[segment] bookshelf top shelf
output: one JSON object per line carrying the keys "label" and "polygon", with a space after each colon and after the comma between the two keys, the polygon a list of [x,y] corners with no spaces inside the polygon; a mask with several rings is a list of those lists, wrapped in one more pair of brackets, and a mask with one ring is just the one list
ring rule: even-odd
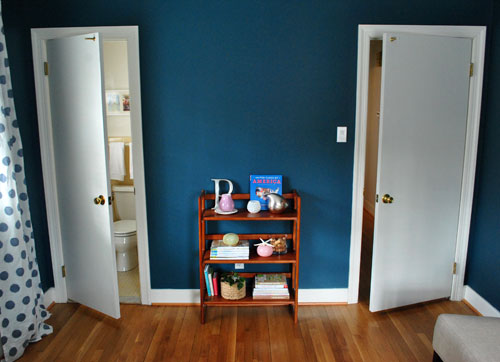
{"label": "bookshelf top shelf", "polygon": [[203,220],[210,221],[224,220],[247,221],[278,220],[276,221],[297,220],[297,212],[289,208],[280,214],[274,214],[268,211],[261,211],[255,214],[250,213],[245,210],[238,210],[238,212],[234,214],[228,215],[223,215],[215,213],[213,209],[204,210],[203,215]]}
{"label": "bookshelf top shelf", "polygon": [[[285,221],[289,220],[296,221],[298,218],[297,206],[300,202],[300,197],[294,189],[292,192],[281,195],[286,199],[293,200],[292,206],[287,208],[283,213],[279,214],[272,213],[269,211],[261,211],[255,214],[250,213],[245,209],[238,209],[237,213],[229,215],[223,215],[215,213],[215,211],[210,208],[206,208],[206,201],[215,200],[215,194],[206,193],[203,190],[199,198],[200,208],[202,210],[201,215],[203,221],[221,221],[225,220],[244,221],[262,221],[266,220]],[[233,200],[250,200],[250,194],[232,194],[231,196]]]}

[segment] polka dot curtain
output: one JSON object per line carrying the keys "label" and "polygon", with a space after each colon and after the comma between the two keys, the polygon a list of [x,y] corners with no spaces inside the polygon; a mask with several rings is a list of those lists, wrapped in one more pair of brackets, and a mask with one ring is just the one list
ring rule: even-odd
{"label": "polka dot curtain", "polygon": [[10,75],[0,4],[0,116],[0,335],[3,352],[3,358],[7,361],[13,361],[19,358],[28,344],[39,340],[44,336],[52,332],[52,327],[43,322],[50,316],[43,304],[43,293],[41,287],[30,215],[24,169],[23,152],[15,110]]}

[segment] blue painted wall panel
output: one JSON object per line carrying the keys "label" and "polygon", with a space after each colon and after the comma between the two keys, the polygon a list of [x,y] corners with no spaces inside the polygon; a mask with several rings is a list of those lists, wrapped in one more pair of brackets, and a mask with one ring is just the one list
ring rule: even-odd
{"label": "blue painted wall panel", "polygon": [[[211,177],[222,177],[234,180],[237,192],[248,192],[248,174],[283,174],[285,191],[295,187],[303,196],[303,218],[300,284],[307,288],[346,288],[348,280],[352,186],[353,145],[356,88],[357,26],[363,23],[489,25],[491,18],[491,0],[475,1],[424,1],[400,3],[392,0],[370,1],[147,1],[33,1],[7,0],[2,3],[18,113],[26,149],[27,171],[39,257],[46,266],[42,272],[45,289],[52,285],[38,143],[31,51],[30,27],[120,25],[140,25],[140,34],[142,103],[152,288],[194,288],[198,287],[197,268],[197,197],[201,189],[212,189]],[[336,127],[340,125],[348,126],[348,143],[335,144]]]}
{"label": "blue painted wall panel", "polygon": [[484,114],[480,137],[480,148],[479,152],[474,205],[474,212],[472,221],[468,253],[468,259],[466,273],[466,283],[496,308],[500,311],[500,194],[499,190],[500,170],[499,166],[500,144],[500,105],[498,101],[500,97],[500,4],[497,0],[493,13],[494,17],[494,23],[492,28],[490,45],[491,53],[489,75],[487,82],[488,94],[486,104],[483,109]]}

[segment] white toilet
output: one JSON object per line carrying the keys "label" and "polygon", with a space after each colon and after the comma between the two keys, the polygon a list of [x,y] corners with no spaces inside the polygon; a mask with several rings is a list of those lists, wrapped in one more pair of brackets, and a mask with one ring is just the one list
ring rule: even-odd
{"label": "white toilet", "polygon": [[114,199],[116,216],[118,220],[114,222],[114,240],[116,252],[116,262],[118,271],[128,271],[133,269],[138,266],[137,243],[137,238],[135,214],[135,198],[133,186],[113,186]]}

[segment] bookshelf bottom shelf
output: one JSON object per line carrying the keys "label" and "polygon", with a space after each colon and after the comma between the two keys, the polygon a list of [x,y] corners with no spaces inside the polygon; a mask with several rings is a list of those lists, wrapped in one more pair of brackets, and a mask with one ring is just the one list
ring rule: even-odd
{"label": "bookshelf bottom shelf", "polygon": [[231,300],[225,299],[220,296],[215,296],[211,297],[205,296],[203,304],[208,307],[211,306],[225,306],[229,307],[234,306],[272,306],[295,305],[295,299],[293,290],[290,290],[290,297],[286,299],[253,299],[251,292],[249,294],[247,291],[247,297],[237,300]]}

